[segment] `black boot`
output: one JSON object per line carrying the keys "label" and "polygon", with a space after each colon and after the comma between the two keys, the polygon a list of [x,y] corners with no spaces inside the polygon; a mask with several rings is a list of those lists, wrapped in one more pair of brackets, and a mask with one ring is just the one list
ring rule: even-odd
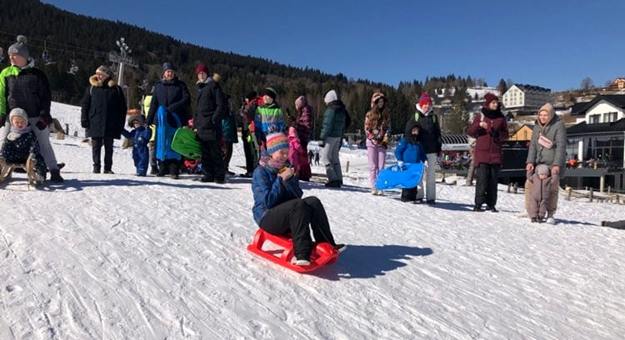
{"label": "black boot", "polygon": [[93,173],[97,174],[101,172],[101,167],[99,166],[93,166]]}
{"label": "black boot", "polygon": [[175,163],[171,163],[169,166],[169,173],[172,179],[178,179],[179,177],[179,169],[177,164]]}
{"label": "black boot", "polygon": [[50,180],[51,181],[57,183],[61,183],[65,180],[61,177],[60,173],[60,170],[58,169],[54,169],[50,170],[51,175]]}
{"label": "black boot", "polygon": [[157,166],[152,166],[150,172],[151,175],[157,175],[159,172],[159,170]]}

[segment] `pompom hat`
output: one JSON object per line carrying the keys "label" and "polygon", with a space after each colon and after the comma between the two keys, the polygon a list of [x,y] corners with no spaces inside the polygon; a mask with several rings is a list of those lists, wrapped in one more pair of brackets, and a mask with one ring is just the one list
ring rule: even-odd
{"label": "pompom hat", "polygon": [[10,55],[18,55],[28,60],[30,59],[30,55],[28,49],[26,45],[27,39],[25,36],[21,35],[20,34],[17,38],[17,42],[9,47],[8,51],[6,52]]}
{"label": "pompom hat", "polygon": [[288,137],[284,133],[280,132],[275,132],[267,135],[266,140],[266,150],[267,154],[271,155],[273,153],[282,149],[289,149],[289,144]]}

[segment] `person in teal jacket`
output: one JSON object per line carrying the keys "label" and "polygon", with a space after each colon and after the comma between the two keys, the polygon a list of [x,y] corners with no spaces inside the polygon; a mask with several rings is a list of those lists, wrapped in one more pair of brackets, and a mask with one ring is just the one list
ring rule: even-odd
{"label": "person in teal jacket", "polygon": [[326,169],[328,181],[324,186],[339,188],[343,185],[342,171],[339,156],[339,152],[344,133],[351,123],[351,119],[344,104],[339,98],[335,90],[329,90],[324,98],[327,108],[324,114],[322,128],[320,135],[319,146],[323,148],[321,155],[321,160]]}

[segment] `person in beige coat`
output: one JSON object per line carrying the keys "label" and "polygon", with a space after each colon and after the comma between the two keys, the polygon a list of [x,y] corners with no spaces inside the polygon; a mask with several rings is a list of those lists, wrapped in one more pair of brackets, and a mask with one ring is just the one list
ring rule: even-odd
{"label": "person in beige coat", "polygon": [[[544,164],[549,167],[551,175],[556,175],[562,178],[564,174],[566,155],[566,148],[567,138],[566,129],[563,123],[555,113],[553,106],[548,103],[539,108],[538,117],[534,126],[531,139],[526,162],[526,171],[533,171],[537,165]],[[559,181],[553,181],[551,188],[551,194],[547,206],[547,223],[551,224],[555,224],[554,215],[557,209],[559,185]],[[525,210],[529,212],[528,206],[531,195],[531,182],[526,181],[525,186]]]}

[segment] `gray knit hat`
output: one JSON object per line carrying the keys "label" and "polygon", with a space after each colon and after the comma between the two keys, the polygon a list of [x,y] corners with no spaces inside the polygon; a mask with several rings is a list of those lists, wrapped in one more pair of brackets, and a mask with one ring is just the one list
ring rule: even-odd
{"label": "gray knit hat", "polygon": [[25,110],[24,110],[20,108],[15,108],[11,110],[9,116],[9,120],[12,120],[13,117],[19,116],[28,121],[28,116]]}
{"label": "gray knit hat", "polygon": [[548,175],[549,173],[549,168],[547,165],[543,164],[539,164],[536,168],[536,173],[539,175],[543,174]]}
{"label": "gray knit hat", "polygon": [[17,55],[21,56],[26,59],[30,59],[30,55],[28,49],[26,45],[27,39],[25,36],[21,35],[20,34],[17,38],[17,42],[9,47],[8,51],[7,51],[9,55]]}
{"label": "gray knit hat", "polygon": [[100,65],[96,70],[96,74],[99,73],[103,74],[104,75],[108,78],[110,78],[114,76],[114,73],[110,67],[106,65]]}

